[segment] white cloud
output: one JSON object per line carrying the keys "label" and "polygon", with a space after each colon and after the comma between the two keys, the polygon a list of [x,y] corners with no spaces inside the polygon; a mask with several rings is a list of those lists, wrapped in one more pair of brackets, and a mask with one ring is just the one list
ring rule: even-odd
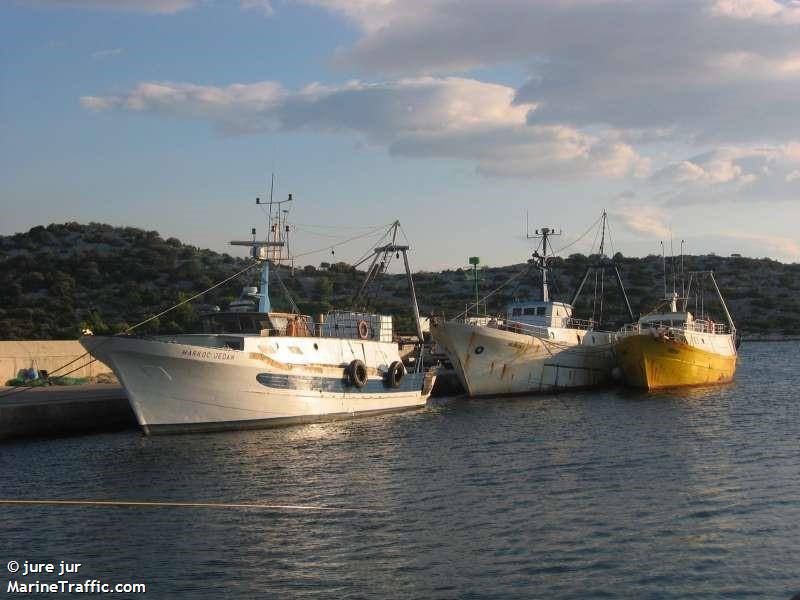
{"label": "white cloud", "polygon": [[366,32],[376,32],[392,23],[403,18],[412,18],[428,11],[436,2],[428,2],[417,0],[398,1],[394,0],[302,0],[307,4],[319,6],[331,11],[342,15]]}
{"label": "white cloud", "polygon": [[277,126],[273,113],[281,103],[286,92],[277,82],[264,82],[246,85],[236,84],[225,87],[202,86],[185,83],[157,82],[147,82],[140,84],[128,94],[113,96],[85,96],[80,99],[82,107],[92,110],[119,109],[209,120],[226,133],[244,133],[271,130]]}
{"label": "white cloud", "polygon": [[360,29],[360,38],[337,54],[336,60],[346,66],[383,74],[423,74],[465,72],[475,68],[511,63],[529,65],[530,80],[518,90],[517,101],[540,105],[532,117],[538,124],[568,124],[578,127],[605,126],[620,130],[672,129],[676,141],[735,144],[800,139],[800,120],[796,103],[789,100],[800,96],[800,5],[797,1],[753,0],[506,0],[501,4],[476,0],[304,0],[341,15]]}
{"label": "white cloud", "polygon": [[[502,6],[481,0],[298,0],[337,14],[356,26],[360,36],[335,56],[339,63],[369,71],[396,74],[383,83],[352,82],[329,86],[314,84],[293,92],[272,81],[221,87],[176,83],[145,83],[122,95],[83,98],[84,107],[97,110],[115,108],[206,120],[225,133],[300,130],[356,134],[396,155],[456,158],[473,161],[481,173],[498,176],[567,178],[576,175],[615,178],[652,176],[647,182],[659,185],[661,197],[680,203],[715,200],[709,189],[741,198],[785,193],[800,162],[791,158],[800,146],[800,109],[794,99],[800,96],[800,4],[797,0],[504,0]],[[519,89],[463,77],[430,76],[507,63],[527,64],[531,75]],[[240,7],[272,14],[274,6],[267,0],[236,0]],[[652,145],[689,147],[682,156],[654,154]],[[148,4],[187,7],[201,0],[149,0]],[[100,0],[59,0],[71,4],[110,5]],[[129,6],[132,0],[123,0],[114,6]]]}
{"label": "white cloud", "polygon": [[111,96],[88,96],[81,98],[82,106],[92,110],[120,109],[207,120],[225,133],[253,133],[275,130],[351,133],[363,136],[370,143],[386,147],[391,153],[404,156],[454,158],[475,161],[479,171],[487,175],[513,177],[549,177],[594,176],[618,178],[628,175],[643,176],[649,172],[649,162],[611,130],[587,133],[565,125],[531,126],[527,121],[527,115],[537,107],[532,104],[513,103],[514,90],[506,86],[463,78],[417,77],[379,83],[349,82],[339,86],[309,85],[293,93],[275,82],[230,85],[226,87],[202,86],[187,83],[153,82],[142,83],[129,93]]}
{"label": "white cloud", "polygon": [[710,6],[710,11],[713,15],[735,19],[752,19],[783,24],[795,24],[800,23],[800,3],[795,0],[790,0],[786,4],[775,0],[717,0]]}
{"label": "white cloud", "polygon": [[651,181],[655,183],[676,185],[711,186],[726,185],[739,187],[751,184],[762,178],[782,179],[788,182],[794,166],[800,165],[800,144],[793,143],[778,146],[742,147],[722,147],[689,159],[670,163],[652,175]]}
{"label": "white cloud", "polygon": [[734,182],[745,184],[753,181],[756,175],[744,173],[742,167],[729,160],[712,160],[701,163],[690,160],[673,163],[662,169],[653,176],[653,180],[657,182],[668,182],[677,184],[692,183],[717,184]]}
{"label": "white cloud", "polygon": [[[203,4],[204,0],[28,0],[29,3],[47,6],[69,8],[97,9],[158,14],[174,14]],[[240,7],[244,10],[255,10],[266,16],[273,16],[274,10],[270,0],[239,0]]]}
{"label": "white cloud", "polygon": [[614,207],[608,211],[612,216],[615,223],[620,222],[624,229],[637,237],[661,239],[668,239],[671,235],[670,226],[670,214],[661,207],[641,201],[632,192],[621,195],[615,202]]}
{"label": "white cloud", "polygon": [[800,52],[789,53],[778,57],[764,56],[756,52],[748,52],[736,51],[710,56],[708,60],[708,69],[715,70],[721,80],[734,81],[744,79],[767,81],[791,81],[800,77]]}
{"label": "white cloud", "polygon": [[160,14],[173,14],[195,6],[195,0],[32,0],[36,4],[53,6],[55,7],[101,9]]}

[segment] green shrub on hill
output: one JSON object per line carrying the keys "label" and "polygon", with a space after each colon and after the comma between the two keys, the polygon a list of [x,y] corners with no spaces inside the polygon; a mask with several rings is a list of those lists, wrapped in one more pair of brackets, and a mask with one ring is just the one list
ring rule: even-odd
{"label": "green shrub on hill", "polygon": [[[99,334],[117,333],[173,305],[244,268],[250,261],[187,245],[174,238],[162,239],[157,232],[95,223],[84,225],[75,222],[34,227],[29,232],[0,237],[0,339],[75,339],[84,328]],[[685,257],[685,269],[713,269],[739,328],[746,333],[800,334],[800,322],[795,294],[800,288],[800,264],[784,264],[768,259],[728,258],[709,255]],[[345,262],[301,266],[292,270],[282,267],[278,274],[304,313],[315,315],[335,308],[347,308],[365,275]],[[466,270],[459,268],[438,273],[422,272],[414,274],[421,313],[454,316],[474,301],[474,288]],[[196,331],[201,313],[215,305],[225,309],[245,285],[255,285],[256,269],[190,304],[186,304],[137,330],[142,333]],[[635,313],[648,312],[663,296],[662,257],[627,258],[618,253],[616,257]],[[605,321],[617,323],[628,321],[611,273],[607,272],[604,280],[590,278],[575,309],[579,318],[598,317],[601,309]],[[378,291],[370,291],[368,308],[394,316],[397,331],[411,333],[414,329],[409,307],[407,284],[403,275],[386,275]],[[553,297],[569,302],[592,257],[574,254],[552,260]],[[535,272],[514,281],[489,299],[487,310],[498,315],[511,300],[539,297],[539,278]],[[482,294],[504,284],[527,266],[523,264],[485,269],[481,287]],[[289,310],[289,306],[275,287],[271,288],[276,310]],[[595,283],[606,292],[602,297],[594,294]],[[715,320],[722,321],[721,311],[715,309]]]}

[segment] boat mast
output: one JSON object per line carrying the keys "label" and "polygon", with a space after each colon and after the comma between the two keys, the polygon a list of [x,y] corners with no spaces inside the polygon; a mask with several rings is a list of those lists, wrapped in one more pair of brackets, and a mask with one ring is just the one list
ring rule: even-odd
{"label": "boat mast", "polygon": [[667,296],[667,289],[666,268],[665,253],[665,249],[663,241],[660,241],[662,252],[662,270],[664,293],[664,299],[668,299]]}
{"label": "boat mast", "polygon": [[684,242],[686,241],[682,239],[680,247],[680,262],[681,284],[681,295],[685,297],[686,295],[685,282],[684,259]]}
{"label": "boat mast", "polygon": [[269,295],[269,273],[270,263],[278,266],[285,257],[283,250],[287,243],[289,228],[285,221],[289,210],[283,210],[282,205],[293,201],[292,194],[289,194],[287,200],[274,202],[272,198],[272,194],[274,183],[274,173],[271,184],[269,203],[262,203],[260,198],[256,197],[256,205],[266,206],[267,220],[268,229],[265,241],[256,241],[256,228],[252,229],[253,241],[231,241],[230,245],[251,247],[251,257],[262,262],[262,268],[260,276],[259,303],[258,312],[269,313],[271,309],[271,303]]}
{"label": "boat mast", "polygon": [[575,306],[588,278],[592,271],[599,268],[603,270],[605,264],[610,262],[613,269],[617,286],[620,293],[625,303],[626,308],[632,321],[636,320],[635,319],[627,294],[624,287],[619,269],[615,261],[604,256],[604,245],[605,229],[607,225],[607,212],[604,210],[602,214],[602,229],[600,251],[600,259],[598,263],[588,265],[586,269],[583,277],[571,301],[571,305]]}
{"label": "boat mast", "polygon": [[550,237],[555,236],[559,236],[563,233],[560,231],[556,233],[553,228],[544,227],[535,231],[535,235],[526,234],[527,239],[541,239],[542,255],[535,251],[532,258],[528,261],[537,263],[542,275],[542,299],[545,303],[550,301],[549,294],[548,267],[547,268],[548,255],[548,242]]}

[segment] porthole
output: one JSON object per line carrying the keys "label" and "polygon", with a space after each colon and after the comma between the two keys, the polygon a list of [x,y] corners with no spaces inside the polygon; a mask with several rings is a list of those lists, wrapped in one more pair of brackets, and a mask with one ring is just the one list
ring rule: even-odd
{"label": "porthole", "polygon": [[313,346],[314,349],[317,350],[319,349],[317,343],[314,343]]}
{"label": "porthole", "polygon": [[474,351],[476,355],[479,355],[483,353],[484,349],[484,347],[482,346],[477,346]]}

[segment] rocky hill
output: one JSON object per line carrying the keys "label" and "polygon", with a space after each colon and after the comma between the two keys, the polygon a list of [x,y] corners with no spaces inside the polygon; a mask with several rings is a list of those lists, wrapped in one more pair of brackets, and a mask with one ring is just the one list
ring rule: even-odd
{"label": "rocky hill", "polygon": [[[120,331],[243,269],[249,261],[187,245],[174,238],[162,239],[157,232],[98,224],[65,223],[34,227],[29,232],[0,237],[0,339],[73,339],[86,327],[98,334]],[[784,264],[772,260],[708,255],[684,257],[685,270],[713,270],[740,329],[747,334],[800,335],[800,264]],[[303,311],[310,314],[325,312],[333,306],[344,309],[365,274],[343,263],[284,267],[279,274]],[[470,270],[457,269],[440,272],[417,272],[415,280],[421,312],[455,315],[475,298]],[[255,270],[150,323],[138,331],[167,333],[196,330],[200,313],[216,305],[224,309],[255,276]],[[663,295],[662,257],[631,258],[615,255],[635,313],[649,311]],[[479,282],[481,295],[504,285],[488,302],[487,310],[498,314],[509,300],[539,296],[539,280],[535,270],[506,283],[528,266],[520,264],[482,270]],[[589,278],[575,316],[601,318],[609,324],[625,322],[626,318],[610,272]],[[393,314],[399,330],[412,331],[404,276],[385,276],[382,287],[372,295],[372,308]],[[568,302],[593,257],[577,254],[553,260],[554,296]],[[722,313],[706,294],[705,307],[722,320]],[[289,305],[273,291],[277,310]]]}

